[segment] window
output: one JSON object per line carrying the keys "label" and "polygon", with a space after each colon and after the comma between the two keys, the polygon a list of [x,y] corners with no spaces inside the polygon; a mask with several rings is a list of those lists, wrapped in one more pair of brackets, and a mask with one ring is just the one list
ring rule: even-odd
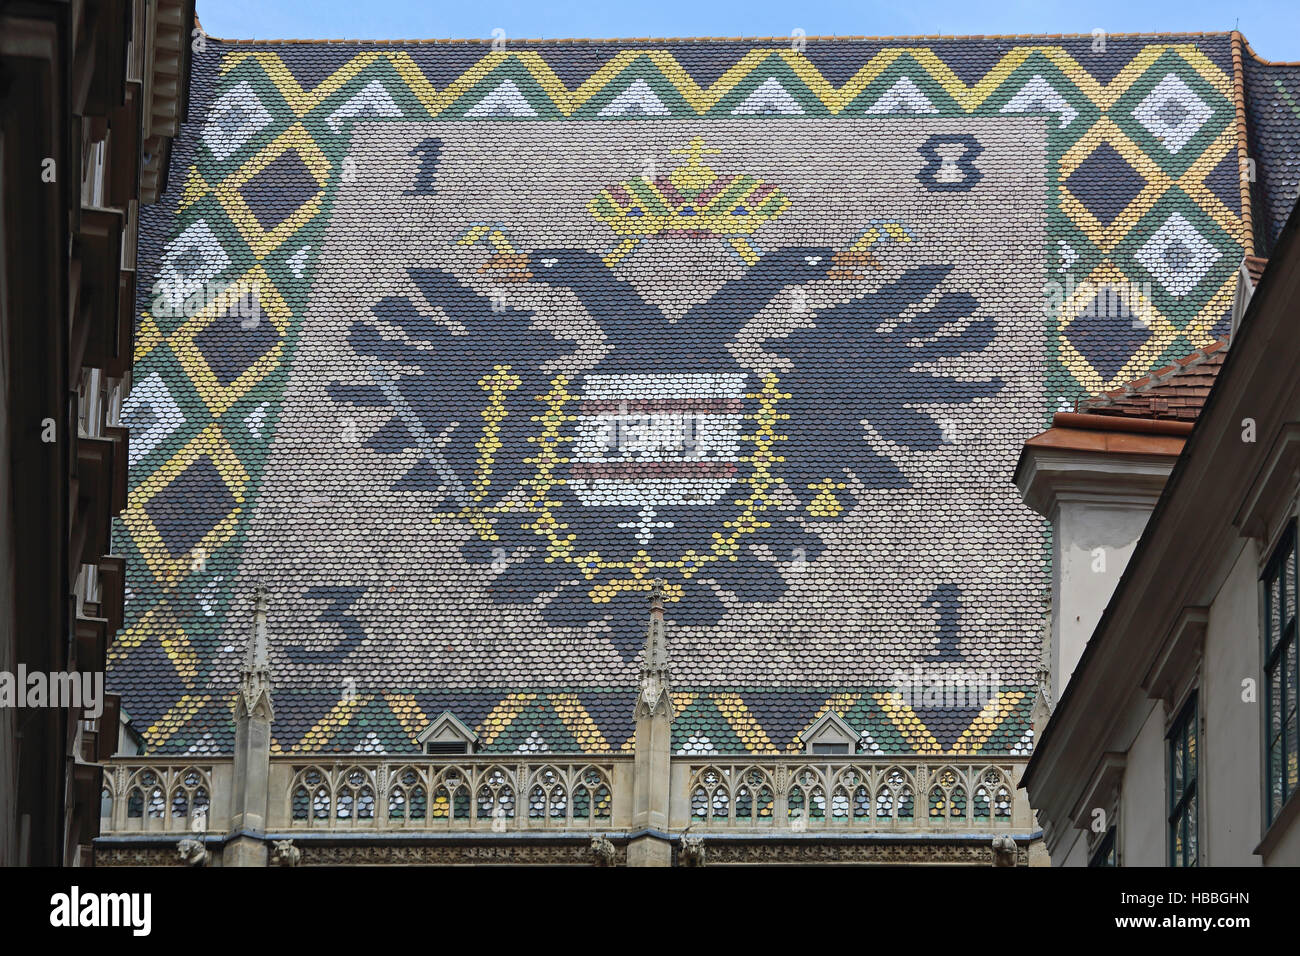
{"label": "window", "polygon": [[1179,713],[1167,735],[1168,757],[1168,838],[1170,865],[1176,867],[1196,866],[1198,862],[1197,800],[1198,746],[1197,717],[1197,697],[1194,691]]}
{"label": "window", "polygon": [[454,755],[465,754],[469,752],[468,745],[465,741],[429,741],[424,744],[424,752],[429,755]]}
{"label": "window", "polygon": [[1118,867],[1116,845],[1116,828],[1113,824],[1106,830],[1105,834],[1095,848],[1089,861],[1089,867]]}
{"label": "window", "polygon": [[1297,563],[1296,533],[1294,523],[1287,531],[1271,558],[1263,576],[1265,615],[1265,714],[1267,822],[1271,824],[1297,787],[1297,743],[1300,736],[1297,731],[1297,688],[1300,683],[1297,674]]}
{"label": "window", "polygon": [[811,745],[811,752],[814,754],[850,754],[849,743],[815,743]]}
{"label": "window", "polygon": [[805,753],[824,755],[847,755],[855,753],[860,736],[859,732],[849,725],[844,718],[833,710],[828,710],[799,736]]}
{"label": "window", "polygon": [[435,756],[444,756],[472,754],[478,741],[478,735],[470,728],[448,711],[444,712],[417,735],[416,740],[425,754]]}

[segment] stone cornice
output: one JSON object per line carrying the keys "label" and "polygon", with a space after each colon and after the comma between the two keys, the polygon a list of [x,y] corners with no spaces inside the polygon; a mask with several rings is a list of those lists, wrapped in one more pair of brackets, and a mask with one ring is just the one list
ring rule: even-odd
{"label": "stone cornice", "polygon": [[1050,517],[1058,501],[1068,498],[1100,504],[1107,503],[1154,507],[1176,460],[1176,454],[1115,454],[1062,447],[1031,446],[1026,444],[1015,471],[1015,482],[1026,504],[1038,513]]}
{"label": "stone cornice", "polygon": [[1233,525],[1241,530],[1243,534],[1266,542],[1285,510],[1300,483],[1300,422],[1288,422],[1282,426],[1245,494],[1241,499],[1233,519]]}
{"label": "stone cornice", "polygon": [[1126,752],[1107,752],[1102,755],[1087,786],[1072,810],[1071,817],[1074,828],[1087,829],[1091,826],[1093,810],[1097,808],[1108,809],[1113,804],[1121,783],[1126,763]]}
{"label": "stone cornice", "polygon": [[1155,661],[1148,670],[1141,685],[1151,698],[1163,700],[1172,705],[1174,697],[1200,659],[1209,617],[1209,608],[1197,606],[1184,608],[1162,644]]}

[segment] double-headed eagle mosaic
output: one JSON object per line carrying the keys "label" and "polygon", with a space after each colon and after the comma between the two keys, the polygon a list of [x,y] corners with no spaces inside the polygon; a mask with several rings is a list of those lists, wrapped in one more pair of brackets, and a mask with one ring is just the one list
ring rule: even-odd
{"label": "double-headed eagle mosaic", "polygon": [[[364,442],[373,452],[415,454],[396,488],[437,494],[436,522],[461,521],[471,530],[464,556],[492,570],[491,595],[503,604],[537,604],[549,622],[573,627],[606,621],[610,640],[626,659],[639,649],[644,596],[654,578],[665,578],[671,616],[686,626],[715,624],[733,603],[772,602],[785,592],[789,573],[818,559],[826,530],[855,506],[863,489],[907,487],[909,479],[882,448],[937,449],[945,440],[941,427],[918,405],[967,402],[998,392],[1001,380],[963,381],[933,370],[935,362],[986,348],[997,328],[971,293],[945,288],[951,264],[919,264],[873,290],[802,316],[795,328],[771,335],[762,345],[781,369],[757,372],[738,362],[732,350],[741,329],[778,298],[824,281],[860,279],[884,244],[913,238],[900,222],[872,222],[849,248],[798,245],[761,251],[753,235],[792,205],[778,187],[748,175],[718,174],[703,161],[703,142],[696,138],[685,151],[689,159],[666,176],[638,176],[599,192],[587,208],[615,234],[614,246],[604,254],[580,248],[518,249],[502,225],[472,224],[460,240],[493,247],[483,267],[503,283],[524,282],[570,292],[604,333],[606,352],[593,367],[573,376],[545,370],[575,351],[574,344],[533,326],[534,315],[435,267],[409,270],[419,296],[386,297],[350,329],[349,342],[367,366],[369,382],[333,384],[335,401],[392,410],[390,420]],[[616,268],[642,241],[665,237],[725,239],[743,262],[743,273],[670,322]]]}

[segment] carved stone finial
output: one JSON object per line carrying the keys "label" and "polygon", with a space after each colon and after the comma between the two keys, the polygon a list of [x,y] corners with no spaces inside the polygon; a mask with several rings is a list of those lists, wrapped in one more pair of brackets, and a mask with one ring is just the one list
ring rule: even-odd
{"label": "carved stone finial", "polygon": [[208,854],[205,845],[200,841],[186,838],[180,841],[177,846],[177,856],[186,865],[195,867],[202,866],[207,862]]}
{"label": "carved stone finial", "polygon": [[690,826],[681,833],[679,840],[679,865],[690,867],[700,867],[705,865],[705,858],[706,850],[703,836],[689,836]]}
{"label": "carved stone finial", "polygon": [[267,632],[267,615],[269,608],[268,590],[264,584],[257,583],[254,594],[254,618],[244,662],[240,669],[240,682],[236,705],[236,719],[251,716],[262,717],[269,721],[273,719],[273,711],[271,701],[271,680],[269,662],[269,646]]}
{"label": "carved stone finial", "polygon": [[670,673],[663,610],[664,580],[655,580],[652,586],[650,596],[650,619],[648,624],[644,655],[640,677],[640,693],[637,716],[662,710],[671,714],[671,698]]}
{"label": "carved stone finial", "polygon": [[667,669],[668,661],[664,620],[664,605],[663,601],[665,581],[656,579],[653,583],[650,595],[650,619],[647,631],[646,649],[644,669]]}
{"label": "carved stone finial", "polygon": [[297,866],[301,860],[302,853],[300,849],[296,847],[291,839],[273,841],[273,849],[271,857],[271,865],[290,867]]}
{"label": "carved stone finial", "polygon": [[1002,835],[993,838],[992,845],[993,859],[991,864],[995,867],[1016,867],[1018,857],[1018,846],[1010,836]]}
{"label": "carved stone finial", "polygon": [[589,851],[596,866],[614,866],[616,859],[616,848],[610,840],[603,835],[592,836]]}
{"label": "carved stone finial", "polygon": [[255,585],[254,596],[254,622],[245,658],[245,669],[251,670],[269,665],[269,655],[266,631],[266,620],[269,609],[269,593],[265,584],[259,582]]}

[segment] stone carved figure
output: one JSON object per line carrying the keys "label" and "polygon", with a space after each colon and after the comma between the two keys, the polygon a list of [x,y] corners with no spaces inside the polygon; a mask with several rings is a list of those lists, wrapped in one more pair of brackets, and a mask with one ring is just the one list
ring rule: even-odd
{"label": "stone carved figure", "polygon": [[679,862],[681,866],[696,867],[705,865],[705,854],[706,850],[703,837],[689,835],[690,826],[680,836]]}
{"label": "stone carved figure", "polygon": [[271,858],[272,865],[291,867],[298,865],[301,859],[302,851],[294,845],[292,840],[274,840]]}
{"label": "stone carved figure", "polygon": [[1010,836],[1002,835],[994,838],[992,842],[993,860],[993,867],[1013,867],[1017,866],[1018,849],[1017,844]]}
{"label": "stone carved figure", "polygon": [[184,839],[177,844],[177,856],[185,865],[197,867],[205,865],[209,856],[203,842],[193,839]]}
{"label": "stone carved figure", "polygon": [[615,864],[616,850],[612,842],[606,837],[602,835],[592,837],[589,851],[596,866],[611,866]]}

